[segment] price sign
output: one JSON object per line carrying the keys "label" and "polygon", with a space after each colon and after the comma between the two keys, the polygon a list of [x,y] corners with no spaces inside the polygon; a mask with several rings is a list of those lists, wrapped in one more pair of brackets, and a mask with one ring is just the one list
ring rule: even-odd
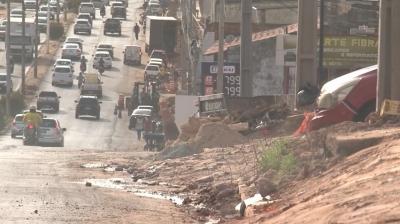
{"label": "price sign", "polygon": [[[224,74],[223,83],[223,91],[225,96],[232,97],[240,97],[240,74],[239,63],[225,63],[223,69]],[[202,81],[203,79],[202,86],[202,94],[205,95],[215,94],[215,90],[217,89],[217,80],[218,66],[216,62],[202,62]]]}
{"label": "price sign", "polygon": [[239,97],[240,95],[240,75],[224,75],[224,93],[226,96],[235,97]]}

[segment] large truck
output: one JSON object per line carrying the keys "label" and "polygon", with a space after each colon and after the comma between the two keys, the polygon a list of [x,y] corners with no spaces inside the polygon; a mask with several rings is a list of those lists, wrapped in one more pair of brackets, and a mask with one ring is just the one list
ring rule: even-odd
{"label": "large truck", "polygon": [[25,52],[24,52],[26,60],[32,60],[34,55],[34,48],[35,44],[40,42],[39,37],[36,37],[36,27],[35,23],[34,18],[25,18],[25,37],[22,36],[22,18],[14,18],[16,17],[10,19],[10,51],[11,57],[16,58],[21,58],[22,54],[23,45],[25,45]]}
{"label": "large truck", "polygon": [[173,53],[176,46],[177,38],[178,22],[176,18],[172,17],[151,16],[147,16],[146,22],[145,39],[145,49],[147,53],[151,53],[152,50],[155,49],[163,50],[168,53]]}

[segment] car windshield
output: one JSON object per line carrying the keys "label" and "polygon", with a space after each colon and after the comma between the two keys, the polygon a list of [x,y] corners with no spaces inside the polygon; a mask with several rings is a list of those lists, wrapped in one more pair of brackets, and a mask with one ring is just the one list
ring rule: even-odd
{"label": "car windshield", "polygon": [[70,49],[75,49],[79,47],[78,45],[72,44],[69,44],[65,45],[65,48]]}
{"label": "car windshield", "polygon": [[119,20],[113,19],[109,19],[105,22],[111,24],[119,24],[120,23]]}
{"label": "car windshield", "polygon": [[16,122],[20,122],[23,121],[23,115],[17,115],[16,117],[15,115],[15,120]]}
{"label": "car windshield", "polygon": [[55,72],[65,73],[69,73],[70,72],[70,68],[66,67],[56,67],[55,70]]}
{"label": "car windshield", "polygon": [[85,24],[85,26],[88,22],[84,20],[80,20],[76,22],[78,23],[76,24]]}
{"label": "car windshield", "polygon": [[39,18],[38,21],[40,23],[47,23],[47,18]]}
{"label": "car windshield", "polygon": [[0,75],[0,81],[6,81],[6,75]]}
{"label": "car windshield", "polygon": [[82,104],[96,104],[97,102],[97,100],[93,98],[80,98],[80,99],[79,103]]}
{"label": "car windshield", "polygon": [[67,66],[71,65],[71,62],[69,61],[60,60],[56,62],[56,65],[63,65]]}
{"label": "car windshield", "polygon": [[100,57],[104,58],[105,57],[109,57],[109,54],[103,53],[97,53],[95,57]]}
{"label": "car windshield", "polygon": [[57,97],[57,94],[54,92],[41,92],[39,95],[39,97]]}
{"label": "car windshield", "polygon": [[101,44],[97,46],[99,47],[97,48],[112,48],[112,45],[103,44]]}
{"label": "car windshield", "polygon": [[55,120],[51,119],[43,119],[42,123],[41,123],[40,127],[51,128],[55,127],[57,126],[57,122]]}
{"label": "car windshield", "polygon": [[38,17],[47,17],[47,12],[39,12],[38,15]]}
{"label": "car windshield", "polygon": [[159,70],[158,66],[147,66],[145,70],[154,71],[158,71]]}

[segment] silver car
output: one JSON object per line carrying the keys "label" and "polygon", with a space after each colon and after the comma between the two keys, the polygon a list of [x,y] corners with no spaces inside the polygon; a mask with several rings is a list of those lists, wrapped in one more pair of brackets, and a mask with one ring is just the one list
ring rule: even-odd
{"label": "silver car", "polygon": [[25,114],[18,114],[16,115],[15,115],[11,128],[11,137],[14,138],[17,136],[22,136],[23,134],[23,130],[25,126],[23,119],[24,115]]}
{"label": "silver car", "polygon": [[65,128],[61,128],[60,123],[57,119],[51,118],[44,118],[41,124],[38,129],[38,143],[39,145],[48,144],[55,144],[58,146],[63,147],[64,145],[64,131],[66,131],[66,129]]}
{"label": "silver car", "polygon": [[61,58],[63,59],[67,59],[78,60],[81,58],[82,52],[78,44],[72,43],[66,43],[63,45]]}

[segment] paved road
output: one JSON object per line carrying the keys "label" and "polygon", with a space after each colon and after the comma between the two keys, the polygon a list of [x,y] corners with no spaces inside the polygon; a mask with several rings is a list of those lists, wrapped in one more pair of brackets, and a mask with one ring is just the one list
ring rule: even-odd
{"label": "paved road", "polygon": [[[56,90],[61,97],[60,113],[56,114],[47,114],[47,116],[59,119],[62,126],[67,128],[65,135],[65,148],[23,146],[21,139],[11,139],[9,133],[0,136],[0,193],[0,223],[130,223],[194,223],[184,213],[167,201],[160,201],[156,199],[140,198],[130,193],[119,192],[95,187],[85,187],[82,181],[86,178],[109,178],[111,174],[80,168],[80,164],[96,161],[120,161],[123,157],[136,160],[141,156],[152,155],[142,151],[143,142],[138,142],[133,132],[127,130],[128,123],[127,114],[123,112],[123,118],[119,119],[112,113],[118,94],[123,93],[128,94],[132,89],[134,81],[143,78],[143,66],[139,67],[123,66],[122,59],[123,45],[137,42],[131,38],[132,27],[139,17],[136,8],[142,4],[142,0],[129,0],[128,20],[122,22],[123,32],[123,37],[103,36],[103,25],[100,15],[94,22],[94,28],[91,36],[78,35],[84,40],[84,54],[90,59],[87,67],[91,68],[92,56],[96,45],[100,42],[112,43],[115,47],[114,52],[113,68],[106,71],[103,80],[104,84],[103,89],[104,95],[101,108],[101,117],[99,121],[92,119],[75,119],[75,105],[74,100],[80,96],[76,83],[72,88],[51,86],[51,71],[40,86],[40,90]],[[75,63],[75,70],[79,71],[79,63]]]}

